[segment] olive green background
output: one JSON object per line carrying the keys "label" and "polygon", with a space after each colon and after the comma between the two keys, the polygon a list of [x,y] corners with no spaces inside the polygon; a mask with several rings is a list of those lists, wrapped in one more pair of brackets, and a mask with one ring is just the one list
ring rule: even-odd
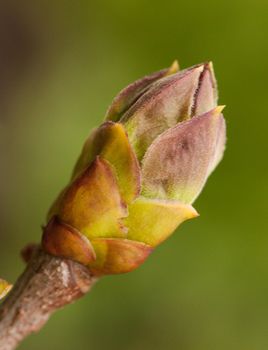
{"label": "olive green background", "polygon": [[62,349],[171,350],[268,350],[268,274],[267,185],[268,121],[267,104],[268,4],[266,0],[142,1],[68,1],[1,1],[0,12],[0,154],[1,160],[0,183],[0,276],[13,282],[24,267],[18,252],[26,243],[39,240],[47,208],[58,192],[68,180],[73,164],[90,129],[101,122],[106,109],[114,96],[121,88],[138,77],[167,66],[177,57],[183,68],[206,60],[213,60],[220,91],[220,104],[227,104],[225,112],[228,129],[228,144],[224,160],[209,180],[205,189],[194,205],[202,216],[182,225],[173,236],[156,250],[143,266],[130,274],[103,278],[85,298],[55,314],[41,332],[28,338],[19,349],[31,350]]}

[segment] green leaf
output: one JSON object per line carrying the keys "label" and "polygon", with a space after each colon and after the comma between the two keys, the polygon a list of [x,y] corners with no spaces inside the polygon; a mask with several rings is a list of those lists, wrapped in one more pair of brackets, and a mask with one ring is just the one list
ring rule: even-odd
{"label": "green leaf", "polygon": [[74,171],[74,177],[81,173],[98,155],[103,159],[107,160],[114,168],[118,182],[120,192],[123,199],[126,203],[130,202],[140,193],[140,170],[137,158],[129,142],[128,137],[124,128],[120,123],[107,122],[95,130],[86,143]]}
{"label": "green leaf", "polygon": [[175,229],[184,221],[197,216],[198,215],[195,209],[190,205],[184,204],[177,201],[158,200],[139,197],[129,206],[129,216],[124,220],[125,224],[128,228],[128,239],[139,241],[147,244],[153,247],[157,246],[159,244],[172,234]]}
{"label": "green leaf", "polygon": [[122,224],[121,219],[127,215],[127,209],[121,198],[114,171],[110,164],[105,160],[97,157],[95,161],[79,176],[75,179],[65,191],[59,204],[59,210],[57,214],[60,220],[73,227],[90,239],[94,237],[126,237],[126,231]]}

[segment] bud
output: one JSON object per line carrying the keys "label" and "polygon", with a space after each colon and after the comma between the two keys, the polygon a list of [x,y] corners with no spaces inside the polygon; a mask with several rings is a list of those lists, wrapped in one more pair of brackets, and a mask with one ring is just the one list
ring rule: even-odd
{"label": "bud", "polygon": [[[140,161],[148,148],[155,138],[166,130],[176,125],[180,122],[191,119],[195,115],[199,115],[209,111],[217,106],[217,93],[215,80],[211,62],[205,64],[201,64],[168,76],[153,82],[147,90],[140,96],[136,102],[129,106],[128,110],[124,114],[120,120],[124,125],[129,137],[131,143]],[[111,110],[116,102],[116,97],[110,109]]]}
{"label": "bud", "polygon": [[225,145],[225,123],[221,112],[224,107],[217,107],[217,89],[212,63],[201,64],[178,72],[178,66],[175,62],[171,67],[141,79],[122,90],[114,100],[106,113],[106,121],[89,136],[74,169],[71,180],[50,209],[42,241],[43,249],[51,254],[75,260],[89,267],[94,274],[101,275],[128,272],[138,267],[160,243],[167,239],[182,222],[198,215],[192,204],[201,191],[208,177],[222,158]]}
{"label": "bud", "polygon": [[12,286],[13,285],[11,285],[6,281],[0,278],[0,300],[5,297],[10,290],[11,290]]}

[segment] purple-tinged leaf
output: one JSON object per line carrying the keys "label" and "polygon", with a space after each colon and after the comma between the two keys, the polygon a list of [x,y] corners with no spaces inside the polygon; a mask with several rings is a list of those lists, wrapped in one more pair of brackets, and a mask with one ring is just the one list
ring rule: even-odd
{"label": "purple-tinged leaf", "polygon": [[200,115],[209,111],[216,107],[218,98],[217,89],[217,85],[214,73],[212,62],[204,64],[204,69],[200,76],[199,82],[199,86],[196,93],[194,104],[192,111],[192,115]]}
{"label": "purple-tinged leaf", "polygon": [[[200,116],[195,117],[188,121],[183,122],[168,130],[157,138],[149,148],[144,158],[142,167],[143,189],[142,193],[145,197],[165,199],[175,199],[185,203],[192,203],[200,193],[210,173],[213,164],[215,164],[215,158],[219,158],[217,149],[218,147],[219,139],[223,139],[222,132],[224,132],[223,123],[223,116],[220,114],[223,107],[218,107],[213,110]],[[222,141],[220,143],[222,148]]]}
{"label": "purple-tinged leaf", "polygon": [[147,149],[156,137],[168,129],[174,126],[178,123],[191,118],[191,113],[195,100],[196,92],[199,86],[199,80],[204,68],[202,64],[180,72],[164,78],[151,85],[149,90],[140,97],[137,101],[122,117],[121,122],[124,124],[129,136],[130,141],[134,148],[139,160],[141,160]]}
{"label": "purple-tinged leaf", "polygon": [[171,75],[175,73],[179,70],[178,62],[174,61],[170,68],[164,69],[160,71],[153,73],[138,80],[132,83],[122,90],[119,93],[114,99],[111,105],[106,113],[106,120],[118,121],[122,115],[141,95],[152,83],[156,81],[165,76]]}
{"label": "purple-tinged leaf", "polygon": [[224,118],[220,118],[219,122],[219,126],[218,131],[216,138],[216,145],[214,154],[211,160],[209,170],[209,174],[213,171],[222,159],[225,150],[226,142],[226,124]]}

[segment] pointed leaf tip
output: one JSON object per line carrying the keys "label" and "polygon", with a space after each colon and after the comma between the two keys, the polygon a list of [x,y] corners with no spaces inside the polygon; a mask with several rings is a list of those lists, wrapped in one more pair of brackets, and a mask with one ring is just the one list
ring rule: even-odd
{"label": "pointed leaf tip", "polygon": [[166,74],[167,76],[173,74],[177,73],[179,70],[180,69],[178,60],[174,60],[171,65],[168,69]]}
{"label": "pointed leaf tip", "polygon": [[217,85],[212,63],[209,62],[202,64],[203,70],[200,75],[199,80],[199,85],[196,92],[193,105],[192,111],[192,115],[200,115],[209,111],[216,107],[218,98]]}
{"label": "pointed leaf tip", "polygon": [[217,106],[214,110],[214,114],[217,115],[218,115],[225,109],[226,105],[221,105]]}
{"label": "pointed leaf tip", "polygon": [[12,288],[12,285],[7,282],[7,281],[0,278],[0,300],[6,296]]}

